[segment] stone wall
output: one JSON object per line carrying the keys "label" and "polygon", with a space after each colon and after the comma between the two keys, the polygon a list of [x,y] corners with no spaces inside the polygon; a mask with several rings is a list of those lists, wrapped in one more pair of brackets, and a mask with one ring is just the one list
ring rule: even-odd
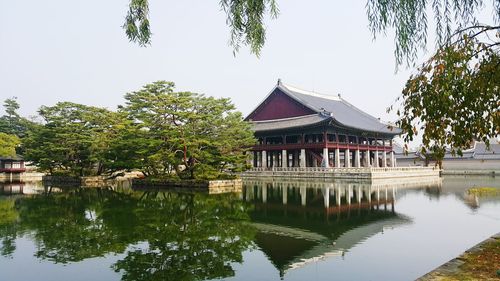
{"label": "stone wall", "polygon": [[323,178],[350,179],[378,179],[397,178],[420,177],[439,177],[439,169],[432,167],[398,167],[376,168],[318,168],[308,167],[306,168],[254,168],[245,172],[240,175],[244,178],[275,178],[312,178],[319,179]]}
{"label": "stone wall", "polygon": [[233,192],[241,192],[242,190],[243,184],[241,179],[236,179],[232,180],[217,180],[209,181],[208,189],[208,193],[211,194],[215,194]]}
{"label": "stone wall", "polygon": [[[493,159],[489,160],[467,159],[444,159],[443,162],[443,169],[442,174],[449,175],[500,175],[500,160],[495,160]],[[398,167],[408,167],[423,166],[426,164],[420,160],[415,161],[412,159],[397,159]],[[431,167],[435,166],[436,162],[432,161],[428,164]]]}
{"label": "stone wall", "polygon": [[177,191],[197,191],[206,192],[210,194],[224,193],[231,192],[240,192],[242,189],[242,179],[226,180],[213,180],[209,181],[191,180],[179,180],[157,179],[147,179],[134,179],[132,182],[132,186],[135,188],[156,188],[169,189]]}

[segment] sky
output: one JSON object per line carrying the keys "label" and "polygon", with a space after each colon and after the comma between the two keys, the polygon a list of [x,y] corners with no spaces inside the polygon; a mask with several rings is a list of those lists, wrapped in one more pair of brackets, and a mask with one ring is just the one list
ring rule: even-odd
{"label": "sky", "polygon": [[[128,41],[121,26],[127,11],[128,0],[103,1],[99,0],[72,1],[62,0],[31,1],[23,0],[0,0],[0,100],[16,95],[21,106],[21,114],[25,116],[34,115],[41,105],[53,105],[59,101],[69,101],[113,109],[124,101],[123,95],[153,81],[161,80],[174,81],[178,91],[190,91],[218,97],[230,97],[238,109],[246,116],[271,91],[279,78],[285,83],[307,90],[333,95],[341,94],[343,98],[368,113],[385,121],[395,121],[395,113],[387,114],[386,109],[400,94],[406,81],[414,70],[401,68],[395,73],[394,40],[391,32],[374,40],[369,30],[364,1],[279,0],[280,15],[277,20],[267,20],[267,41],[259,58],[249,52],[248,48],[243,48],[235,56],[229,43],[229,29],[226,25],[226,14],[220,9],[219,1],[195,0],[172,1],[150,0],[152,36],[152,45],[144,48]],[[423,54],[422,61],[428,54]]]}

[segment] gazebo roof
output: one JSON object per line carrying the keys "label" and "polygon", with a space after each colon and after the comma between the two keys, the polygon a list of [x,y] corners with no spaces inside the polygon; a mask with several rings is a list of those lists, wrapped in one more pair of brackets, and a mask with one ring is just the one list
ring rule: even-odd
{"label": "gazebo roof", "polygon": [[263,131],[281,129],[287,128],[288,126],[292,127],[314,125],[329,119],[339,126],[370,132],[392,135],[397,135],[401,133],[401,129],[380,120],[368,114],[357,108],[339,96],[325,95],[303,90],[283,83],[279,80],[278,83],[264,100],[246,119],[250,119],[260,109],[267,104],[267,100],[274,94],[281,92],[303,106],[309,109],[316,114],[296,117],[270,120],[254,121],[254,129],[257,131]]}
{"label": "gazebo roof", "polygon": [[22,156],[18,155],[14,155],[16,156],[0,156],[0,161],[10,160],[17,161],[22,161],[24,160]]}

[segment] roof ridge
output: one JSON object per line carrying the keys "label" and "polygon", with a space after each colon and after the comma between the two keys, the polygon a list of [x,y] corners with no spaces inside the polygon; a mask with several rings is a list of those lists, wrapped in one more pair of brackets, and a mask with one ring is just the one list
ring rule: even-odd
{"label": "roof ridge", "polygon": [[287,89],[303,94],[312,96],[319,97],[332,100],[340,101],[341,98],[338,96],[328,94],[312,92],[312,91],[301,89],[301,88],[280,82],[280,84],[279,85],[284,87]]}

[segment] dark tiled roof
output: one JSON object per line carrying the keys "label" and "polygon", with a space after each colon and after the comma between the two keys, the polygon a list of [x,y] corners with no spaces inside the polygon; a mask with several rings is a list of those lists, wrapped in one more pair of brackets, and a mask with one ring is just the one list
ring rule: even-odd
{"label": "dark tiled roof", "polygon": [[365,131],[396,135],[401,133],[401,129],[394,127],[389,129],[389,125],[382,122],[378,119],[366,113],[352,105],[340,97],[319,94],[299,89],[280,83],[279,83],[277,87],[289,96],[311,109],[319,113],[324,112],[330,113],[334,120],[341,125],[348,127]]}
{"label": "dark tiled roof", "polygon": [[[446,151],[446,152],[443,158],[445,160],[464,160],[468,159],[485,160],[500,160],[500,144],[494,140],[490,142],[489,150],[484,142],[476,142],[473,148],[462,151],[462,157],[456,153],[453,156],[450,151]],[[393,148],[396,154],[396,158],[404,158],[417,157],[421,154],[414,152],[408,152],[408,155],[404,155],[403,148],[398,145],[394,145]]]}
{"label": "dark tiled roof", "polygon": [[490,141],[490,146],[491,147],[487,148],[485,143],[483,142],[476,142],[474,148],[474,156],[472,156],[476,159],[496,159],[500,160],[500,143],[492,141]]}
{"label": "dark tiled roof", "polygon": [[414,151],[407,151],[405,154],[405,150],[404,147],[395,142],[393,144],[393,150],[397,159],[414,159],[421,158],[419,154],[418,154]]}
{"label": "dark tiled roof", "polygon": [[496,159],[500,160],[500,144],[495,142],[491,140],[489,150],[484,142],[476,142],[473,148],[462,151],[462,156],[458,155],[459,154],[452,155],[451,152],[447,151],[444,156],[444,159],[476,159],[481,160],[492,159]]}
{"label": "dark tiled roof", "polygon": [[22,161],[23,159],[23,157],[19,155],[15,155],[17,156],[0,156],[0,160],[7,160]]}
{"label": "dark tiled roof", "polygon": [[256,121],[252,122],[253,128],[255,132],[268,131],[285,129],[296,128],[318,124],[326,121],[331,119],[331,117],[320,114],[312,114],[314,115],[309,115],[297,117],[282,119],[271,120],[261,121]]}

